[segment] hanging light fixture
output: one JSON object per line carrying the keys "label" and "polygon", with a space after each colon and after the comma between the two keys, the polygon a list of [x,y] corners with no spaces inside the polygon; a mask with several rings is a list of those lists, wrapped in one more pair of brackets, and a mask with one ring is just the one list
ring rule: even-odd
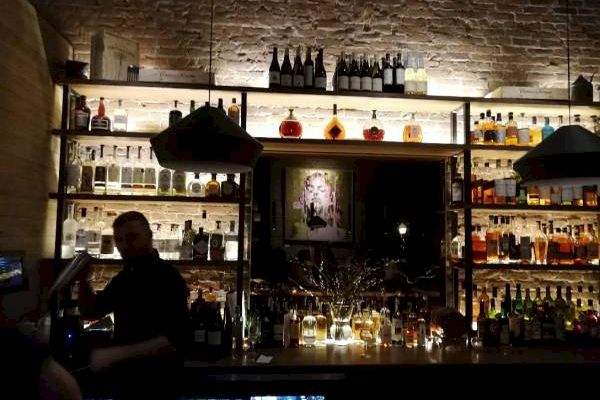
{"label": "hanging light fixture", "polygon": [[600,157],[600,137],[579,125],[571,125],[571,108],[572,102],[570,64],[570,15],[569,0],[566,0],[567,28],[567,74],[569,118],[569,125],[563,126],[558,129],[536,147],[530,150],[514,164],[515,171],[519,173],[523,180],[523,184],[527,186],[569,186],[600,185],[600,165],[598,161]]}
{"label": "hanging light fixture", "polygon": [[212,50],[213,34],[214,0],[211,0],[210,40],[209,47],[209,82],[208,91],[209,101],[203,106],[194,111],[174,125],[166,129],[151,139],[152,147],[161,166],[167,168],[183,171],[196,172],[240,173],[252,171],[263,149],[262,144],[249,135],[247,131],[232,120],[221,110],[210,105],[211,88],[213,84],[212,73]]}

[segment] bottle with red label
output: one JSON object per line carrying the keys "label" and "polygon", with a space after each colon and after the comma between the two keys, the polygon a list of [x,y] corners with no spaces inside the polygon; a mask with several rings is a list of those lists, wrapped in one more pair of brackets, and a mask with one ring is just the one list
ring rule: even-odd
{"label": "bottle with red label", "polygon": [[376,114],[376,110],[372,110],[372,118],[367,122],[363,128],[363,136],[365,140],[374,141],[379,141],[383,140],[385,133],[382,123],[377,119]]}

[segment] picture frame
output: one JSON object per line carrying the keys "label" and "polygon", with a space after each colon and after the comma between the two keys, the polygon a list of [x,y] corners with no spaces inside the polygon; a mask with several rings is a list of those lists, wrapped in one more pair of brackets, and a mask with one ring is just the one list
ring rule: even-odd
{"label": "picture frame", "polygon": [[284,202],[283,211],[284,238],[285,242],[313,242],[344,243],[348,244],[354,242],[354,221],[353,217],[354,209],[354,195],[353,186],[354,172],[350,169],[297,167],[285,167],[283,200]]}

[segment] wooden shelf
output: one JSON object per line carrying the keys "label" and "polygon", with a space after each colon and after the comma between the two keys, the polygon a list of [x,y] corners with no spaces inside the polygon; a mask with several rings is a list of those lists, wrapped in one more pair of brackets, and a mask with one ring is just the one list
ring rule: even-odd
{"label": "wooden shelf", "polygon": [[159,133],[157,132],[125,132],[107,131],[95,130],[91,131],[87,130],[65,130],[56,129],[52,130],[53,134],[58,136],[63,135],[71,138],[75,138],[79,139],[84,138],[88,139],[97,138],[122,138],[129,139],[149,139],[153,137]]}
{"label": "wooden shelf", "polygon": [[561,212],[573,214],[580,214],[584,213],[591,214],[600,214],[600,207],[557,206],[543,206],[521,205],[499,204],[473,204],[469,205],[457,206],[452,205],[448,207],[451,210],[458,211],[466,209],[471,209],[475,211],[497,212],[502,211],[506,211],[514,213],[532,213],[555,212]]}
{"label": "wooden shelf", "polygon": [[217,199],[197,197],[175,196],[142,195],[103,195],[80,193],[66,194],[62,195],[58,193],[49,193],[49,199],[58,199],[61,197],[65,200],[97,201],[130,202],[156,202],[179,203],[200,203],[238,205],[239,201],[228,201]]}
{"label": "wooden shelf", "polygon": [[347,156],[367,158],[394,159],[441,159],[455,155],[463,151],[463,146],[454,144],[414,143],[392,142],[374,142],[362,140],[351,140],[329,141],[318,139],[269,139],[265,138],[260,140],[264,147],[263,155],[279,156],[283,155],[304,157],[308,155],[315,157],[339,156],[337,157]]}
{"label": "wooden shelf", "polygon": [[[537,264],[474,264],[472,264],[472,270],[489,270],[534,271],[544,272],[547,271],[563,271],[567,272],[572,271],[591,271],[600,272],[600,266],[596,265],[559,265]],[[453,263],[454,267],[459,268],[466,268],[466,263]]]}

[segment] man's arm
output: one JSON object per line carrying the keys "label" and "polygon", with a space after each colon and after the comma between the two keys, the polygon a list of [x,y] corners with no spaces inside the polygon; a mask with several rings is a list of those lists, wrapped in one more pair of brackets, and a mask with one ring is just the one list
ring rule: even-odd
{"label": "man's arm", "polygon": [[42,366],[38,382],[39,393],[42,400],[52,400],[56,399],[73,400],[79,400],[83,399],[78,383],[72,375],[63,367],[51,358],[48,358]]}
{"label": "man's arm", "polygon": [[113,311],[112,301],[115,282],[112,280],[101,293],[97,294],[90,285],[87,274],[79,280],[79,290],[78,294],[79,310],[83,318],[98,319]]}
{"label": "man's arm", "polygon": [[94,371],[101,371],[107,369],[113,365],[124,361],[138,359],[147,357],[158,356],[174,352],[175,348],[166,336],[159,336],[154,338],[128,345],[116,346],[93,350],[90,357],[90,368]]}

